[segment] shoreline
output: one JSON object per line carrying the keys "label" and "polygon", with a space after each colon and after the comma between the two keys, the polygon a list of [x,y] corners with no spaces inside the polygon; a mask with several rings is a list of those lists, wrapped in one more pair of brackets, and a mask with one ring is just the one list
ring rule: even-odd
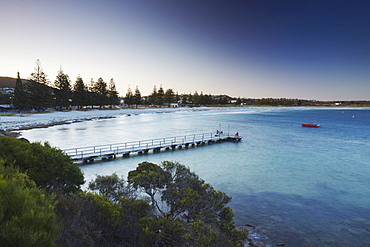
{"label": "shoreline", "polygon": [[[115,118],[121,116],[128,116],[142,114],[169,113],[180,111],[198,111],[216,109],[224,109],[227,107],[194,107],[190,108],[136,108],[114,109],[79,111],[79,110],[47,112],[39,113],[30,113],[16,114],[4,116],[0,116],[0,136],[8,136],[17,138],[22,135],[18,132],[20,131],[41,128],[46,128],[58,125],[70,124],[80,122],[97,120]],[[370,107],[360,106],[362,107],[350,106],[245,106],[235,107],[235,106],[231,109],[240,108],[283,108],[285,107],[290,108],[294,107],[300,109],[308,108],[327,109],[329,108],[341,110],[355,109],[359,108],[363,109],[366,108],[370,109]]]}

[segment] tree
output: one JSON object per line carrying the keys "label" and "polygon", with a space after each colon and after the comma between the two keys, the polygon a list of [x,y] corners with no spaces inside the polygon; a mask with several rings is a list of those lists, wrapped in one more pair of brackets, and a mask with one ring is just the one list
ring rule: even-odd
{"label": "tree", "polygon": [[167,89],[164,96],[164,102],[167,103],[168,103],[168,107],[170,107],[170,104],[173,103],[175,95],[174,94],[173,90],[171,89]]}
{"label": "tree", "polygon": [[89,185],[89,189],[95,191],[93,190],[98,191],[99,194],[107,196],[109,199],[115,202],[118,202],[121,197],[128,198],[132,199],[137,197],[136,190],[134,190],[131,186],[126,183],[125,179],[121,178],[119,178],[117,174],[113,173],[112,175],[103,176],[97,175],[96,179],[95,180],[90,182]]}
{"label": "tree", "polygon": [[[62,224],[62,230],[57,242],[61,246],[138,246],[152,246],[155,242],[155,238],[148,239],[148,235],[143,232],[151,226],[148,224],[153,222],[149,216],[150,212],[150,205],[144,200],[129,199],[121,197],[118,201],[113,201],[105,195],[100,195],[84,192],[76,194],[57,194],[57,200],[56,211]],[[158,228],[151,237],[158,235]]]}
{"label": "tree", "polygon": [[125,99],[125,103],[129,106],[133,104],[134,104],[134,97],[130,87],[129,85],[124,101]]}
{"label": "tree", "polygon": [[245,235],[239,231],[235,230],[235,226],[233,220],[233,213],[231,208],[225,205],[231,201],[231,197],[227,196],[224,192],[217,191],[210,185],[206,183],[188,168],[176,162],[163,161],[162,167],[166,174],[170,174],[166,183],[166,189],[163,193],[161,199],[165,201],[169,207],[169,211],[167,215],[176,218],[179,216],[188,222],[193,226],[197,222],[202,225],[205,224],[212,230],[208,236],[212,239],[217,235],[217,240],[211,242],[216,242],[218,246],[223,246],[222,244],[235,246]]}
{"label": "tree", "polygon": [[107,89],[107,85],[101,77],[100,77],[97,82],[96,81],[93,87],[93,91],[95,94],[97,98],[96,102],[97,102],[100,107],[100,108],[107,103],[107,96],[108,92]]}
{"label": "tree", "polygon": [[187,102],[191,104],[193,104],[193,97],[191,93],[190,92],[187,98]]}
{"label": "tree", "polygon": [[15,88],[14,93],[14,99],[13,104],[18,107],[20,112],[25,108],[28,106],[28,101],[27,94],[24,87],[22,80],[20,78],[20,74],[21,73],[17,72],[17,76]]}
{"label": "tree", "polygon": [[154,214],[156,208],[159,209],[157,201],[155,199],[155,195],[159,190],[164,188],[166,179],[166,174],[161,167],[153,163],[147,162],[143,162],[138,165],[135,171],[130,171],[128,175],[128,181],[136,188],[143,188],[145,192],[150,196],[151,200],[152,214]]}
{"label": "tree", "polygon": [[188,103],[188,99],[186,94],[183,94],[181,98],[182,104],[186,105]]}
{"label": "tree", "polygon": [[5,167],[0,164],[0,238],[1,246],[55,246],[54,242],[59,232],[59,228],[54,211],[54,195],[46,195],[44,191],[37,188],[34,182],[25,175],[10,167]]}
{"label": "tree", "polygon": [[112,77],[109,84],[108,93],[108,102],[111,108],[114,106],[112,105],[119,105],[120,102],[119,101],[118,93],[116,89],[115,83],[113,78]]}
{"label": "tree", "polygon": [[149,95],[149,104],[153,104],[152,105],[156,104],[157,94],[157,89],[155,85],[154,85],[153,89],[152,94]]}
{"label": "tree", "polygon": [[[202,180],[188,168],[178,163],[165,161],[160,165],[148,162],[141,162],[137,168],[128,174],[128,182],[114,174],[107,176],[99,176],[88,186],[99,194],[90,193],[68,194],[58,194],[56,208],[63,225],[62,235],[58,239],[58,244],[65,246],[218,246],[243,246],[242,240],[246,237],[244,233],[236,230],[232,220],[233,216],[232,210],[224,205],[232,199],[219,191],[214,190],[211,186]],[[144,200],[135,198],[136,193],[131,194],[133,188],[137,188],[139,192],[150,197],[150,204]]]}
{"label": "tree", "polygon": [[136,87],[134,97],[134,101],[135,105],[140,105],[142,100],[141,98],[141,94],[139,89],[137,85]]}
{"label": "tree", "polygon": [[197,104],[196,105],[200,104],[200,97],[197,91],[196,90],[192,98],[193,104]]}
{"label": "tree", "polygon": [[82,109],[83,107],[88,105],[87,98],[87,93],[88,95],[87,89],[84,83],[82,78],[79,76],[78,76],[75,83],[73,87],[73,104],[76,106],[78,106],[78,109]]}
{"label": "tree", "polygon": [[162,87],[162,85],[160,85],[160,87],[157,93],[156,101],[155,104],[158,105],[162,106],[164,102],[164,91]]}
{"label": "tree", "polygon": [[6,165],[13,165],[19,168],[21,172],[26,172],[32,180],[34,180],[37,186],[50,189],[59,189],[68,192],[78,191],[84,182],[84,177],[81,171],[72,161],[70,157],[61,150],[56,148],[52,148],[47,142],[43,145],[39,143],[30,143],[21,141],[21,140],[8,137],[0,137],[0,156],[4,161]]}
{"label": "tree", "polygon": [[50,107],[52,104],[52,91],[48,84],[49,83],[43,70],[40,62],[38,58],[36,61],[35,72],[30,74],[32,75],[28,78],[29,82],[27,86],[28,96],[29,94],[29,100],[30,106],[38,110],[39,112],[42,108],[46,107]]}
{"label": "tree", "polygon": [[91,105],[91,108],[94,108],[94,105],[97,104],[97,92],[96,94],[95,89],[94,87],[95,83],[92,77],[90,81],[90,82],[87,87],[87,100],[89,105]]}
{"label": "tree", "polygon": [[[213,187],[206,183],[188,168],[178,163],[174,162],[164,161],[160,166],[147,162],[140,163],[135,171],[129,171],[128,180],[136,188],[142,188],[151,198],[152,214],[176,220],[181,219],[184,225],[188,225],[187,231],[191,233],[189,240],[193,239],[193,246],[203,245],[224,246],[236,246],[246,236],[241,232],[235,230],[235,226],[233,220],[233,211],[225,205],[230,202],[231,198],[221,191],[216,191]],[[166,204],[161,208],[156,198],[156,193],[161,194],[157,196]],[[199,237],[193,237],[198,234],[205,238],[199,241]],[[205,225],[207,230],[204,233]]]}
{"label": "tree", "polygon": [[56,89],[55,91],[54,89],[56,107],[57,106],[63,108],[61,109],[66,108],[70,106],[71,102],[70,101],[72,95],[70,94],[72,93],[71,88],[71,82],[68,75],[64,73],[63,69],[59,69],[57,77],[56,75],[56,80],[54,81],[54,85]]}

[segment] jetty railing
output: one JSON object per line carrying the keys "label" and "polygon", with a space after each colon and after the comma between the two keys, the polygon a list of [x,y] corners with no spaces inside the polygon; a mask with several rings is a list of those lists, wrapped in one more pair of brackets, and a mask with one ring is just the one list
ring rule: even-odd
{"label": "jetty railing", "polygon": [[131,153],[147,153],[151,150],[156,153],[162,149],[174,149],[184,147],[200,145],[207,143],[227,141],[239,141],[243,138],[239,136],[231,137],[227,135],[209,133],[207,134],[199,134],[180,136],[153,139],[120,143],[101,145],[67,149],[62,150],[67,154],[75,161],[82,161],[86,163],[94,162],[93,161],[98,158],[105,159],[112,159],[119,155],[127,156]]}

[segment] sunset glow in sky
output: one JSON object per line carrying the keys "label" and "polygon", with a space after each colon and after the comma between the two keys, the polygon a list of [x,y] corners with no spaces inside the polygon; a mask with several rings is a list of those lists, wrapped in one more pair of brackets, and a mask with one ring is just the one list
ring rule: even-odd
{"label": "sunset glow in sky", "polygon": [[16,77],[18,70],[22,78],[27,78],[34,70],[36,59],[40,60],[48,79],[53,82],[61,66],[74,83],[79,74],[85,83],[102,77],[106,83],[113,77],[120,95],[125,95],[129,86],[133,91],[137,85],[143,95],[151,94],[154,85],[162,85],[164,89],[170,88],[179,93],[189,93],[226,94],[236,97],[259,98],[292,98],[326,100],[370,100],[370,1],[334,0],[163,0],[0,0],[0,76]]}

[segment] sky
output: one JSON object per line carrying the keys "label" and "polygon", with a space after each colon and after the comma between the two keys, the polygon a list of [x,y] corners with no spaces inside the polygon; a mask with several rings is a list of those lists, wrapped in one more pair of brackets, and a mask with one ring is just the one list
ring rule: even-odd
{"label": "sky", "polygon": [[155,86],[173,90],[179,93],[227,94],[233,97],[256,98],[294,98],[314,100],[370,100],[370,1],[364,0],[176,0],[0,0],[0,76],[16,77],[19,70],[21,78],[28,78],[33,71],[38,58],[48,79],[53,83],[61,67],[74,84],[78,75],[87,83],[100,77],[107,83],[113,78],[120,95],[124,96],[130,87],[133,92],[137,86],[143,96],[150,94]]}

